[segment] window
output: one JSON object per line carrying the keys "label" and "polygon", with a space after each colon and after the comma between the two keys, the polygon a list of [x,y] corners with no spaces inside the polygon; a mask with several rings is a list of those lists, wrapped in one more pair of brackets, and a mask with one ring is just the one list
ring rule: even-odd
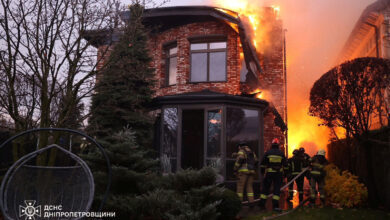
{"label": "window", "polygon": [[173,85],[177,83],[177,55],[178,49],[176,45],[170,46],[171,47],[166,47],[166,75],[166,85],[168,86]]}
{"label": "window", "polygon": [[191,43],[191,73],[190,82],[211,82],[226,81],[226,54],[227,42],[210,42],[208,43]]}
{"label": "window", "polygon": [[222,125],[222,109],[216,109],[214,110],[208,110],[207,113],[207,140],[206,165],[214,168],[218,173],[222,173],[223,166],[223,162],[221,152],[222,147],[221,147]]}
{"label": "window", "polygon": [[174,172],[176,171],[177,151],[177,139],[178,123],[179,121],[178,116],[178,112],[177,108],[165,108],[163,111],[163,125],[162,146],[161,153],[163,158],[167,158],[167,159],[164,164],[163,162],[163,167],[165,172]]}
{"label": "window", "polygon": [[248,73],[248,71],[246,67],[245,59],[243,57],[241,60],[240,75],[240,82],[246,82],[246,78]]}
{"label": "window", "polygon": [[227,107],[226,126],[226,173],[226,178],[229,180],[234,180],[233,167],[234,167],[235,159],[232,155],[235,152],[237,152],[237,145],[241,142],[246,142],[252,149],[255,154],[259,157],[259,149],[258,151],[259,137],[260,123],[259,114],[258,110],[247,109],[243,108],[233,108]]}

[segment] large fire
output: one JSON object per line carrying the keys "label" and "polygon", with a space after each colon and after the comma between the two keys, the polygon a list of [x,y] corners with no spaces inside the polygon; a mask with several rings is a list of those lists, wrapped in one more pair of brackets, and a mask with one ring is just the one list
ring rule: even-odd
{"label": "large fire", "polygon": [[270,100],[272,100],[272,95],[268,90],[262,89],[257,89],[253,91],[252,90],[251,94],[254,94],[255,97],[259,99]]}
{"label": "large fire", "polygon": [[[307,94],[303,95],[296,92],[298,94],[289,94],[288,109],[288,139],[289,155],[292,155],[292,151],[300,147],[304,147],[309,155],[314,155],[319,148],[324,149],[328,142],[329,130],[324,127],[318,127],[319,121],[317,118],[311,117],[307,114],[309,105]],[[251,27],[253,43],[258,52],[263,52],[265,47],[273,40],[269,39],[266,32],[268,30],[262,22],[264,12],[262,7],[253,4],[247,0],[228,0],[213,0],[214,5],[221,8],[229,9],[238,13],[241,19],[245,17],[249,20]],[[252,92],[258,98],[269,100],[272,99],[267,91],[258,90]],[[271,5],[274,11],[276,18],[283,17],[281,7],[276,5]],[[287,50],[287,69],[294,60],[293,51]],[[289,74],[295,74],[288,71]],[[288,82],[293,83],[297,84],[297,82]],[[292,91],[289,88],[289,93]]]}
{"label": "large fire", "polygon": [[[263,7],[254,7],[253,4],[245,0],[235,0],[237,1],[232,0],[228,1],[224,0],[213,0],[213,4],[222,9],[219,10],[228,9],[237,12],[240,19],[248,19],[250,25],[252,30],[248,30],[251,35],[252,40],[254,45],[258,51],[264,50],[265,45],[268,41],[266,33],[267,30],[262,22],[261,22],[264,18],[264,14]],[[273,5],[271,6],[272,7],[276,16],[279,17],[280,7]],[[232,13],[227,12],[228,14]]]}

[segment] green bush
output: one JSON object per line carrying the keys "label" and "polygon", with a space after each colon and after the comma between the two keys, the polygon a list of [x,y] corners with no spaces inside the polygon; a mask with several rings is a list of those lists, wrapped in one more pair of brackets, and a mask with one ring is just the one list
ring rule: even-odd
{"label": "green bush", "polygon": [[217,206],[217,210],[220,214],[219,218],[217,219],[224,220],[231,220],[236,219],[236,217],[240,210],[242,205],[240,200],[236,193],[228,189],[225,189],[221,197],[216,199],[221,200],[221,203]]}
{"label": "green bush", "polygon": [[218,216],[217,207],[220,201],[207,201],[211,191],[215,191],[218,189],[211,187],[206,187],[202,189],[196,189],[197,192],[189,191],[184,194],[179,193],[172,190],[157,189],[153,191],[138,197],[137,203],[133,211],[132,219],[169,219],[176,220],[180,219],[187,220],[200,220],[198,219],[210,220],[217,219]]}
{"label": "green bush", "polygon": [[215,184],[216,177],[216,173],[215,172],[212,168],[209,167],[205,167],[200,170],[194,170],[190,169],[184,170],[170,176],[169,184],[171,189],[172,188],[178,191],[182,192],[190,190],[193,188],[199,188],[203,186],[206,186]]}

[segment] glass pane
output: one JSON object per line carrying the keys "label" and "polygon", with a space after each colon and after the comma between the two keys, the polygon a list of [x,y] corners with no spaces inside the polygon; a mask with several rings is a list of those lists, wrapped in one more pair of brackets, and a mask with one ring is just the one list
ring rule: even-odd
{"label": "glass pane", "polygon": [[176,47],[169,49],[169,55],[172,55],[177,54],[177,47]]}
{"label": "glass pane", "polygon": [[246,69],[246,64],[244,59],[242,59],[241,62],[240,77],[240,82],[245,82],[246,80],[246,76],[248,72],[247,67]]}
{"label": "glass pane", "polygon": [[193,53],[191,57],[191,82],[198,82],[207,81],[207,53]]}
{"label": "glass pane", "polygon": [[177,164],[177,159],[176,157],[170,158],[166,154],[162,154],[160,158],[161,165],[161,169],[163,173],[169,173],[176,172]]}
{"label": "glass pane", "polygon": [[168,158],[176,157],[177,149],[177,137],[178,117],[178,113],[177,108],[165,108],[163,114],[163,127],[162,154],[166,154]]}
{"label": "glass pane", "polygon": [[173,57],[169,59],[169,72],[168,85],[171,85],[176,84],[177,68],[177,57]]}
{"label": "glass pane", "polygon": [[237,180],[237,178],[234,174],[234,168],[235,160],[227,160],[226,163],[226,180]]}
{"label": "glass pane", "polygon": [[207,157],[218,157],[220,156],[221,148],[220,143],[221,145],[221,115],[222,111],[218,109],[219,110],[214,110],[208,111],[208,115],[207,121],[208,119],[207,136]]}
{"label": "glass pane", "polygon": [[181,147],[181,168],[185,169],[189,168],[198,169],[202,168],[204,165],[204,158],[205,154],[204,150],[204,123],[205,113],[203,109],[187,109],[182,111],[182,130]]}
{"label": "glass pane", "polygon": [[226,79],[226,52],[212,52],[214,53],[210,53],[210,81],[225,81]]}
{"label": "glass pane", "polygon": [[214,43],[210,43],[210,49],[221,49],[226,48],[227,45],[226,42],[216,42]]}
{"label": "glass pane", "polygon": [[203,50],[207,49],[207,43],[194,43],[196,44],[191,44],[191,50]]}
{"label": "glass pane", "polygon": [[224,160],[220,157],[212,159],[207,159],[206,161],[206,165],[214,169],[214,170],[217,174],[216,179],[216,183],[220,183],[224,182],[225,179],[222,174],[224,166],[223,161]]}
{"label": "glass pane", "polygon": [[227,158],[233,158],[232,154],[237,151],[237,144],[241,142],[246,142],[250,148],[254,151],[257,156],[259,156],[258,152],[259,134],[260,125],[259,124],[259,115],[257,110],[253,110],[240,108],[227,108],[226,135],[226,154]]}
{"label": "glass pane", "polygon": [[176,159],[172,159],[170,160],[171,164],[171,170],[172,168],[171,172],[175,173],[177,170],[177,165],[176,167],[177,163],[177,159],[175,158]]}

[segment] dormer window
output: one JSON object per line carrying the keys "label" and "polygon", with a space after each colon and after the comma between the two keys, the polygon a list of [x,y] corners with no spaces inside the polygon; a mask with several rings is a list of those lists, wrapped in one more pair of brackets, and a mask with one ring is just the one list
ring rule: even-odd
{"label": "dormer window", "polygon": [[220,41],[216,42],[201,42],[191,43],[190,49],[191,51],[191,65],[190,82],[221,82],[226,81],[226,51],[227,45],[226,41]]}
{"label": "dormer window", "polygon": [[173,85],[177,83],[177,62],[178,60],[177,55],[178,49],[176,43],[172,44],[168,45],[170,46],[165,46],[166,62],[165,80],[166,82],[165,84],[168,86]]}

